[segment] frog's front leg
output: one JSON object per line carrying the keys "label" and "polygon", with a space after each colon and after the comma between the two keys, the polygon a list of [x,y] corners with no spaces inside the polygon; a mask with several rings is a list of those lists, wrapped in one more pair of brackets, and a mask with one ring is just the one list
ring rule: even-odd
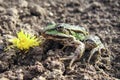
{"label": "frog's front leg", "polygon": [[[98,46],[92,49],[90,52],[90,55],[88,59],[88,64],[89,63],[93,55],[97,52],[98,52],[98,55],[100,55],[101,53],[105,51],[105,48],[103,44],[99,44]],[[99,57],[99,56],[98,57]]]}
{"label": "frog's front leg", "polygon": [[[77,45],[73,45],[76,47],[75,52],[74,50],[74,54],[71,55],[64,58],[59,59],[61,60],[67,60],[71,59],[69,66],[70,70],[71,69],[74,62],[76,60],[81,58],[85,50],[85,45],[81,42],[79,40],[79,45],[75,46]],[[74,40],[74,43],[74,44],[78,44],[78,41],[75,42]],[[73,42],[71,43],[72,45],[73,43]]]}
{"label": "frog's front leg", "polygon": [[73,63],[74,63],[74,61],[81,58],[85,50],[85,46],[81,41],[78,47],[77,47],[74,53],[74,55],[69,65],[69,68],[71,68]]}

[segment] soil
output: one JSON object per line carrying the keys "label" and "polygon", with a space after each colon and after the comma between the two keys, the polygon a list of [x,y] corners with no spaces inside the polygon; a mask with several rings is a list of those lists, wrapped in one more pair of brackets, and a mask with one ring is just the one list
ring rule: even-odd
{"label": "soil", "polygon": [[[0,80],[115,80],[120,79],[120,48],[119,50],[120,44],[120,0],[0,0]],[[89,30],[90,34],[94,34],[99,36],[104,44],[105,44],[109,51],[109,55],[110,63],[108,66],[105,61],[103,64],[98,66],[100,70],[97,69],[94,64],[90,64],[83,61],[87,59],[84,55],[82,59],[74,62],[74,70],[70,70],[66,67],[69,65],[70,61],[60,61],[59,58],[65,56],[65,54],[70,53],[72,48],[70,47],[66,48],[65,50],[61,50],[62,45],[58,43],[52,44],[50,43],[54,43],[52,41],[48,42],[45,42],[44,45],[30,49],[27,53],[14,49],[8,50],[9,51],[4,51],[4,47],[5,48],[9,45],[8,40],[8,38],[13,38],[11,37],[16,36],[16,32],[18,32],[22,27],[27,32],[35,34],[38,38],[40,35],[40,30],[45,27],[50,23],[54,23],[52,22],[59,23],[65,23],[82,26],[87,28]],[[106,69],[105,66],[109,67],[109,69]]]}

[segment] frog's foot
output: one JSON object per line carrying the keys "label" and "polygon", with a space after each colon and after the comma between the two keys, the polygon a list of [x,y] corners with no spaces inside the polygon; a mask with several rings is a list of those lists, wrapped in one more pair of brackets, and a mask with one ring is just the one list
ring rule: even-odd
{"label": "frog's foot", "polygon": [[73,53],[72,55],[62,58],[59,59],[62,61],[67,60],[71,60],[69,64],[68,69],[72,69],[72,65],[76,59],[75,55]]}
{"label": "frog's foot", "polygon": [[[100,66],[107,70],[110,70],[111,68],[110,59],[108,58],[104,58],[100,57],[102,58],[96,62],[95,65],[96,66]],[[103,60],[105,61],[100,61]]]}
{"label": "frog's foot", "polygon": [[67,46],[68,45],[64,45],[61,50],[63,51]]}
{"label": "frog's foot", "polygon": [[67,68],[71,70],[73,70],[73,66],[72,66],[74,62],[77,58],[77,56],[69,56],[65,58],[60,58],[60,60],[71,60],[68,67]]}

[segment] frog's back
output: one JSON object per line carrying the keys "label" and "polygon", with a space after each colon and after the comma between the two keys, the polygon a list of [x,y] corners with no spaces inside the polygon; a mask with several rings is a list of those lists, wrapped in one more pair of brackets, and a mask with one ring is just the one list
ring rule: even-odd
{"label": "frog's back", "polygon": [[64,23],[61,23],[60,26],[62,26],[66,29],[67,29],[80,33],[84,33],[85,35],[89,33],[88,32],[86,28],[84,27],[82,27],[78,25],[72,25]]}
{"label": "frog's back", "polygon": [[63,27],[67,29],[68,28],[75,31],[81,31],[81,30],[85,31],[86,29],[85,28],[78,25],[73,25],[62,23],[61,25],[65,26]]}

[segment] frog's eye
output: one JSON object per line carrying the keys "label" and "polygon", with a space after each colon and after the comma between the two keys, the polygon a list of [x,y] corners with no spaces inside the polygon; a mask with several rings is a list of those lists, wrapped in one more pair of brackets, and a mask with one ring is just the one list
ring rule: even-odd
{"label": "frog's eye", "polygon": [[61,25],[57,25],[56,30],[59,31],[63,31],[63,26]]}
{"label": "frog's eye", "polygon": [[57,28],[63,28],[65,26],[59,25],[58,24]]}

